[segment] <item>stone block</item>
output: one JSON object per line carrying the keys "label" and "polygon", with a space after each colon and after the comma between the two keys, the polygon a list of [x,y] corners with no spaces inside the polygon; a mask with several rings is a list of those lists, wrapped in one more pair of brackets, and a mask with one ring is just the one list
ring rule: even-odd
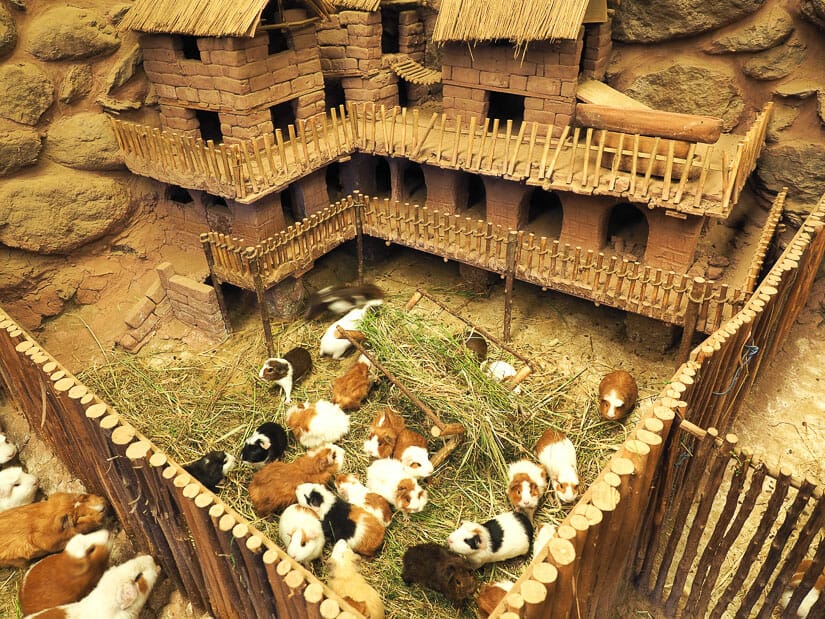
{"label": "stone block", "polygon": [[479,84],[479,79],[480,73],[478,70],[469,68],[455,67],[452,74],[453,75],[452,79],[458,82],[466,84],[475,85]]}
{"label": "stone block", "polygon": [[215,298],[215,290],[210,286],[187,277],[176,275],[170,278],[170,287],[168,291],[171,295],[171,291],[175,290],[187,296],[192,300],[189,304],[194,306],[198,303],[208,303]]}
{"label": "stone block", "polygon": [[198,97],[201,103],[206,106],[216,106],[220,105],[220,93],[214,90],[211,89],[207,90],[198,90]]}
{"label": "stone block", "polygon": [[153,331],[155,330],[159,322],[159,318],[154,314],[149,317],[137,328],[133,328],[128,332],[134,339],[138,341],[142,340]]}
{"label": "stone block", "polygon": [[124,319],[127,325],[133,328],[140,327],[146,320],[153,311],[155,307],[155,303],[147,297],[144,297],[137,302],[126,315]]}
{"label": "stone block", "polygon": [[348,40],[348,34],[346,29],[330,29],[328,30],[320,30],[317,34],[318,45],[322,46],[329,45],[346,45]]}
{"label": "stone block", "polygon": [[561,80],[553,78],[530,76],[527,80],[527,89],[528,91],[537,95],[559,95],[561,90]]}
{"label": "stone block", "polygon": [[166,293],[164,288],[160,280],[158,280],[152,284],[146,294],[147,297],[151,300],[157,305],[166,297]]}
{"label": "stone block", "polygon": [[510,80],[510,76],[507,74],[487,72],[482,70],[479,74],[479,85],[507,89],[511,88]]}
{"label": "stone block", "polygon": [[174,267],[170,262],[163,262],[156,267],[156,272],[158,273],[162,286],[163,284],[164,289],[168,289],[169,283],[170,278],[176,274]]}
{"label": "stone block", "polygon": [[167,291],[167,295],[171,302],[174,310],[177,316],[177,309],[181,306],[186,306],[189,304],[190,298],[184,293],[175,288],[171,287]]}
{"label": "stone block", "polygon": [[161,319],[167,318],[172,310],[172,302],[165,294],[163,300],[158,303],[154,311],[155,316],[159,317]]}

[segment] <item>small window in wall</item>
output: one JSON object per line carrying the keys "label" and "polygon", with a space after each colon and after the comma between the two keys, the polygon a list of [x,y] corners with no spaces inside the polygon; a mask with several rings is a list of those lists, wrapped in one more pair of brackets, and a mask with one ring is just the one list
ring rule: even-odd
{"label": "small window in wall", "polygon": [[272,55],[292,49],[290,38],[286,30],[274,29],[267,31],[268,41],[268,54]]}
{"label": "small window in wall", "polygon": [[273,130],[281,129],[284,135],[284,139],[288,141],[288,131],[287,127],[291,124],[296,126],[295,107],[295,100],[290,100],[278,104],[270,108],[271,119],[273,126]]}
{"label": "small window in wall", "polygon": [[537,235],[554,239],[558,239],[561,234],[563,215],[562,204],[558,194],[552,191],[536,188],[532,193],[528,202],[526,228]]}
{"label": "small window in wall", "polygon": [[325,108],[328,110],[332,108],[338,108],[338,106],[346,104],[346,97],[344,88],[340,79],[327,79],[324,84]]}
{"label": "small window in wall", "polygon": [[328,198],[330,203],[334,203],[340,200],[344,197],[344,193],[341,178],[341,173],[340,164],[336,161],[327,166],[325,175]]}
{"label": "small window in wall", "polygon": [[207,223],[210,230],[226,234],[232,234],[232,215],[227,205],[226,201],[223,197],[206,194],[204,197],[204,205]]}
{"label": "small window in wall", "polygon": [[470,174],[468,180],[468,187],[466,211],[462,215],[476,219],[486,220],[486,190],[481,176],[476,174]]}
{"label": "small window in wall", "polygon": [[521,122],[524,117],[524,104],[525,98],[523,95],[494,91],[489,91],[488,106],[488,117],[504,120],[513,120],[514,122]]}
{"label": "small window in wall", "polygon": [[382,157],[376,158],[375,175],[376,191],[378,197],[390,197],[392,190],[392,183],[390,166],[387,160]]}
{"label": "small window in wall", "polygon": [[184,59],[201,60],[201,56],[196,37],[187,35],[180,36],[182,52]]}
{"label": "small window in wall", "polygon": [[182,187],[175,185],[169,185],[167,189],[167,198],[172,201],[182,204],[188,204],[193,202],[193,199],[189,191]]}
{"label": "small window in wall", "polygon": [[637,260],[642,260],[646,251],[649,228],[644,212],[630,203],[619,203],[611,209],[606,232],[606,247],[618,255],[631,256]]}
{"label": "small window in wall", "polygon": [[279,8],[281,5],[280,1],[273,0],[268,2],[262,11],[261,18],[261,23],[269,24],[283,21],[280,16]]}
{"label": "small window in wall", "polygon": [[410,84],[405,80],[399,77],[397,82],[398,88],[398,99],[400,107],[409,107],[409,88]]}
{"label": "small window in wall", "polygon": [[427,189],[424,175],[420,164],[411,162],[407,165],[403,175],[403,193],[405,201],[422,206],[426,205],[427,193]]}
{"label": "small window in wall", "polygon": [[294,189],[290,186],[283,190],[280,194],[280,198],[285,220],[288,226],[303,219],[303,214],[300,212],[294,192]]}
{"label": "small window in wall", "polygon": [[381,49],[382,53],[398,53],[400,49],[399,24],[399,11],[390,7],[382,7],[381,11],[382,21],[382,30]]}
{"label": "small window in wall", "polygon": [[199,123],[201,138],[205,141],[211,140],[217,144],[223,142],[223,138],[219,114],[216,112],[204,110],[194,110],[197,119]]}

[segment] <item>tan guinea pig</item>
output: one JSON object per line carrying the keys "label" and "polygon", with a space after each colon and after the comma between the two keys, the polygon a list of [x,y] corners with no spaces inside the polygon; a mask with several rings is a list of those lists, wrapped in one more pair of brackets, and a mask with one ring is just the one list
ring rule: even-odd
{"label": "tan guinea pig", "polygon": [[599,405],[602,418],[610,420],[619,420],[629,413],[635,405],[638,397],[638,390],[636,382],[631,374],[622,370],[618,370],[605,375],[599,385]]}

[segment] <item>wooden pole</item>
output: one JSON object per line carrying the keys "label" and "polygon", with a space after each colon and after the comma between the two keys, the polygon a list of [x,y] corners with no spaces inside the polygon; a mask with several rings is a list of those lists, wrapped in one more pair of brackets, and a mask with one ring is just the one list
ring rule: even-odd
{"label": "wooden pole", "polygon": [[683,332],[676,361],[678,366],[688,360],[692,344],[692,339],[695,332],[698,321],[700,307],[704,301],[706,282],[703,277],[696,277],[693,281],[693,285],[688,292],[688,304],[685,313]]}
{"label": "wooden pole", "polygon": [[358,281],[359,285],[363,285],[364,261],[363,236],[362,209],[364,205],[364,201],[363,196],[359,190],[354,190],[354,200],[353,205],[355,217],[356,235],[357,259],[357,263]]}
{"label": "wooden pole", "polygon": [[511,230],[508,234],[506,260],[505,283],[505,298],[504,317],[503,338],[505,342],[511,342],[511,312],[513,283],[515,274],[518,249],[521,237],[521,233]]}
{"label": "wooden pole", "polygon": [[256,248],[251,247],[246,249],[245,256],[248,261],[254,284],[264,333],[268,356],[273,357],[275,353],[273,337],[271,328],[270,319],[267,303],[265,296],[265,290],[260,271],[260,264]]}
{"label": "wooden pole", "polygon": [[215,272],[215,263],[211,245],[208,233],[201,233],[200,238],[204,251],[207,263],[210,273],[210,277],[215,293],[226,331],[231,334],[232,332],[231,324],[222,290],[220,286],[222,281]]}

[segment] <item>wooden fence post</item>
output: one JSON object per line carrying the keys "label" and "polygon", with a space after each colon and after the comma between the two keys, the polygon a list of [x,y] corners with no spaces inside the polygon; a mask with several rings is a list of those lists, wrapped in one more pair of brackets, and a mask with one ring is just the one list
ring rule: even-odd
{"label": "wooden fence post", "polygon": [[225,301],[220,284],[224,282],[216,275],[214,267],[215,262],[214,259],[208,233],[201,233],[200,238],[204,251],[210,273],[210,277],[215,293],[226,331],[231,334],[232,330],[230,321]]}
{"label": "wooden fence post", "polygon": [[705,301],[704,297],[707,284],[706,280],[700,276],[693,279],[693,284],[688,290],[688,302],[685,314],[685,319],[682,337],[675,364],[680,365],[687,361],[692,346],[692,339],[697,326],[700,308]]}
{"label": "wooden fence post", "polygon": [[355,218],[357,253],[357,266],[358,280],[359,286],[363,284],[364,259],[363,240],[362,209],[364,205],[364,199],[362,193],[358,190],[354,190],[354,203],[353,203]]}
{"label": "wooden fence post", "polygon": [[260,263],[256,248],[250,247],[246,249],[245,257],[248,261],[249,267],[253,278],[264,334],[267,349],[267,353],[270,357],[274,356],[274,345],[268,308],[265,296],[265,290],[260,271]]}
{"label": "wooden fence post", "polygon": [[511,230],[508,234],[506,259],[505,282],[505,300],[504,317],[503,338],[505,342],[511,342],[511,312],[513,284],[515,276],[518,249],[521,239],[521,232]]}

